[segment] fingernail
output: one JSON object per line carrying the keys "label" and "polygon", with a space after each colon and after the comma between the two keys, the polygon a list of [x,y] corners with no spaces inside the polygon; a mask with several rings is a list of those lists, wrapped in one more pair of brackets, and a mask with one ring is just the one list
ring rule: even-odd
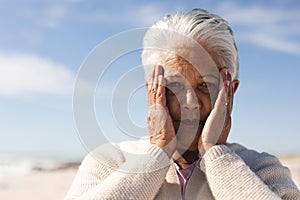
{"label": "fingernail", "polygon": [[164,74],[164,70],[163,66],[161,66],[162,74]]}
{"label": "fingernail", "polygon": [[228,88],[230,85],[230,81],[227,80],[225,83],[225,84]]}
{"label": "fingernail", "polygon": [[226,76],[226,78],[229,73],[229,69],[226,67],[224,67],[224,72]]}
{"label": "fingernail", "polygon": [[160,74],[164,74],[164,70],[163,66],[159,65],[159,70],[160,68],[159,72]]}

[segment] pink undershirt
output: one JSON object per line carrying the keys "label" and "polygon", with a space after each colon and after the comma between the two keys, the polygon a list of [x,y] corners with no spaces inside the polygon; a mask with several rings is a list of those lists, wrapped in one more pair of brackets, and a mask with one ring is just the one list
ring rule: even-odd
{"label": "pink undershirt", "polygon": [[180,169],[180,168],[177,163],[174,162],[176,168],[177,174],[178,175],[181,188],[181,192],[182,200],[184,200],[186,186],[189,179],[193,171],[196,164],[196,162],[195,162],[188,167],[189,168],[184,169]]}

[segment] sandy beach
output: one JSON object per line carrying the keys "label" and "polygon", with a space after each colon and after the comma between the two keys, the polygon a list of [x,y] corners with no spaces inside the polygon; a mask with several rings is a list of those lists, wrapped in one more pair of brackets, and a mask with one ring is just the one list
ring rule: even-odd
{"label": "sandy beach", "polygon": [[[39,170],[30,172],[29,174],[21,175],[16,175],[4,176],[6,175],[0,177],[0,199],[11,200],[27,199],[34,200],[56,200],[63,199],[67,192],[77,171],[77,166],[73,167],[61,169],[53,170],[39,171]],[[300,155],[297,156],[290,156],[280,157],[280,159],[284,165],[290,168],[292,176],[295,182],[300,189]]]}
{"label": "sandy beach", "polygon": [[56,200],[63,199],[76,173],[77,169],[73,168],[71,169],[66,169],[51,171],[40,171],[32,172],[29,174],[18,176],[4,177],[2,181],[0,178],[0,199],[7,200],[18,200],[22,199],[39,200]]}
{"label": "sandy beach", "polygon": [[291,175],[294,181],[300,190],[300,155],[292,155],[290,156],[279,156],[279,158],[283,165],[288,167],[290,169],[291,173]]}

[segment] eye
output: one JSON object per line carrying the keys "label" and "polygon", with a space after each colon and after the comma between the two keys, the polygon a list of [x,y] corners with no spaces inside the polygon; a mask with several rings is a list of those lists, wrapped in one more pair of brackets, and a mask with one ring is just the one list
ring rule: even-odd
{"label": "eye", "polygon": [[182,84],[179,82],[169,82],[171,83],[167,83],[166,86],[167,89],[174,93],[178,93],[179,92],[184,88],[183,84]]}
{"label": "eye", "polygon": [[198,84],[197,88],[204,93],[214,92],[216,88],[217,88],[215,84],[210,82],[201,82],[203,83]]}
{"label": "eye", "polygon": [[213,83],[208,82],[204,82],[200,84],[199,83],[198,87],[205,88],[214,88],[215,86],[215,84]]}
{"label": "eye", "polygon": [[170,82],[172,83],[168,83],[167,86],[169,88],[181,87],[182,84],[178,82]]}

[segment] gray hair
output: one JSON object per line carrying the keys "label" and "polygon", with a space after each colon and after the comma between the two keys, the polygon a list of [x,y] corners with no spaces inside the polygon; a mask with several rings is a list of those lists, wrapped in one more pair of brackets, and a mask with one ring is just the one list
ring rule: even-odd
{"label": "gray hair", "polygon": [[[144,67],[149,63],[148,58],[158,53],[156,49],[152,50],[145,48],[150,46],[163,47],[167,45],[169,49],[176,51],[176,49],[181,48],[184,44],[172,39],[171,32],[183,35],[194,40],[204,48],[213,59],[214,61],[220,68],[225,67],[229,67],[233,79],[238,79],[239,71],[239,65],[237,49],[232,30],[231,29],[227,21],[216,15],[201,9],[195,9],[186,13],[178,12],[167,16],[153,25],[145,34],[143,43],[144,49],[142,55],[142,60]],[[156,29],[156,31],[152,30]]]}

